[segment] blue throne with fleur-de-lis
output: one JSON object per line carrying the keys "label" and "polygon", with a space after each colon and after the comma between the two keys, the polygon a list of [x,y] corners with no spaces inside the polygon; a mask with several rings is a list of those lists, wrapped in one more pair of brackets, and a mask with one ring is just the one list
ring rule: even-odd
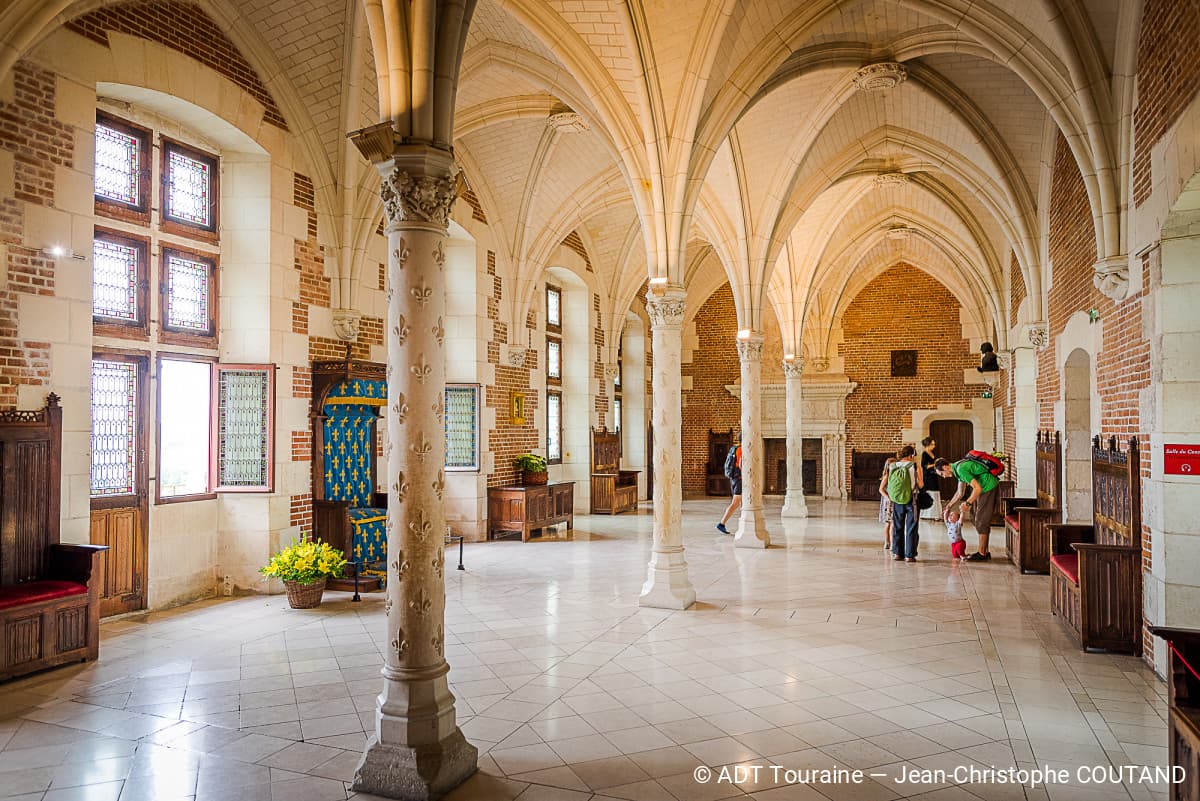
{"label": "blue throne with fleur-de-lis", "polygon": [[380,410],[386,403],[385,366],[376,363],[348,359],[332,362],[314,362],[312,379],[313,471],[313,536],[344,551],[347,559],[368,575],[380,575],[387,557],[386,511],[386,492],[375,492],[377,425]]}

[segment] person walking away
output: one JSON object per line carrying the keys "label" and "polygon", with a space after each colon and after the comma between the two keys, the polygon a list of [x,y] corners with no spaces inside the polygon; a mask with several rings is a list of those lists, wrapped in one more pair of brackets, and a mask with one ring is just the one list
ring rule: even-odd
{"label": "person walking away", "polygon": [[741,469],[742,451],[740,443],[735,443],[730,449],[725,461],[724,472],[729,481],[732,498],[720,521],[716,526],[717,530],[724,534],[731,534],[725,525],[737,510],[741,503],[742,485],[742,473]]}
{"label": "person walking away", "polygon": [[916,562],[919,539],[918,530],[916,496],[922,484],[922,477],[915,461],[915,447],[906,444],[897,454],[897,459],[888,469],[885,479],[881,482],[880,491],[886,493],[892,504],[893,522],[892,540],[894,561]]}
{"label": "person walking away", "polygon": [[942,514],[938,477],[934,469],[936,444],[935,438],[930,436],[923,439],[921,443],[923,448],[920,457],[920,466],[923,476],[923,489],[934,499],[931,506],[920,511],[920,518],[928,520],[941,520]]}
{"label": "person walking away", "polygon": [[890,466],[896,461],[894,457],[889,457],[885,463],[881,475],[881,481],[879,521],[884,524],[884,551],[892,550],[893,523],[892,518],[892,503],[886,492],[885,487]]}
{"label": "person walking away", "polygon": [[955,496],[944,506],[943,519],[960,505],[960,498],[969,491],[959,510],[965,518],[966,507],[970,507],[974,524],[979,538],[978,551],[967,557],[967,561],[974,562],[990,561],[991,557],[989,548],[990,528],[995,511],[998,496],[999,480],[992,472],[988,465],[970,458],[965,458],[953,463],[940,457],[935,463],[935,470],[939,476],[956,479],[959,483]]}

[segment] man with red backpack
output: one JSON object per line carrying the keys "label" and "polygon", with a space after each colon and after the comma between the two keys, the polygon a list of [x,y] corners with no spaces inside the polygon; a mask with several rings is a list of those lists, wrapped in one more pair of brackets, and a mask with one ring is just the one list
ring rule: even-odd
{"label": "man with red backpack", "polygon": [[979,537],[978,551],[966,558],[971,562],[989,561],[991,557],[989,549],[990,528],[998,500],[999,476],[1003,473],[1004,465],[1000,460],[983,451],[970,451],[965,458],[953,463],[941,457],[934,464],[935,471],[942,477],[956,479],[959,483],[954,497],[946,504],[943,517],[956,508],[967,487],[971,488],[967,498],[960,503],[963,508],[972,507],[973,521]]}

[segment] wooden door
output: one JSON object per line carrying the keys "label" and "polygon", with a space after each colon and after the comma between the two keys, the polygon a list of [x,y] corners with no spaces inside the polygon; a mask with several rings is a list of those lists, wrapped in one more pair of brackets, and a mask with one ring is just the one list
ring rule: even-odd
{"label": "wooden door", "polygon": [[100,616],[107,616],[144,609],[147,604],[148,546],[148,479],[146,457],[148,394],[148,356],[119,353],[96,352],[92,365],[92,485],[90,543],[110,546],[100,558]]}
{"label": "wooden door", "polygon": [[[953,461],[960,459],[974,447],[973,423],[965,420],[938,420],[930,423],[930,434],[936,441],[936,456]],[[941,478],[939,488],[943,502],[949,500],[957,490],[957,480],[952,478]]]}
{"label": "wooden door", "polygon": [[652,424],[647,424],[646,453],[647,497],[652,500],[654,489],[654,433]]}

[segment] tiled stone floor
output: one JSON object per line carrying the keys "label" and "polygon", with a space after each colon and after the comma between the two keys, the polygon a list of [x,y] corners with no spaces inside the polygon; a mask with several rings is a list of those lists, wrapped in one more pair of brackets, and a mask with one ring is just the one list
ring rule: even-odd
{"label": "tiled stone floor", "polygon": [[[776,548],[738,551],[711,527],[723,504],[714,500],[687,502],[684,517],[688,561],[700,601],[691,612],[644,610],[635,605],[649,550],[651,516],[580,517],[573,542],[468,544],[466,572],[448,571],[448,656],[462,729],[481,752],[480,772],[451,796],[452,801],[693,801],[747,797],[763,801],[871,801],[875,799],[1162,799],[1162,785],[1054,786],[1033,791],[1009,784],[895,784],[902,767],[1010,766],[1165,765],[1165,686],[1137,658],[1080,653],[1048,611],[1048,578],[1018,575],[1006,563],[952,564],[941,527],[927,527],[919,563],[895,563],[882,550],[874,505],[813,502],[809,520],[779,523],[777,504],[767,509]],[[49,801],[313,801],[356,798],[347,788],[371,721],[384,631],[381,596],[353,605],[344,594],[330,594],[319,611],[290,611],[282,597],[222,599],[104,624],[100,661],[0,685],[0,797]],[[730,765],[861,769],[880,776],[861,783],[788,784],[763,767],[754,781],[697,783],[696,767]]]}

